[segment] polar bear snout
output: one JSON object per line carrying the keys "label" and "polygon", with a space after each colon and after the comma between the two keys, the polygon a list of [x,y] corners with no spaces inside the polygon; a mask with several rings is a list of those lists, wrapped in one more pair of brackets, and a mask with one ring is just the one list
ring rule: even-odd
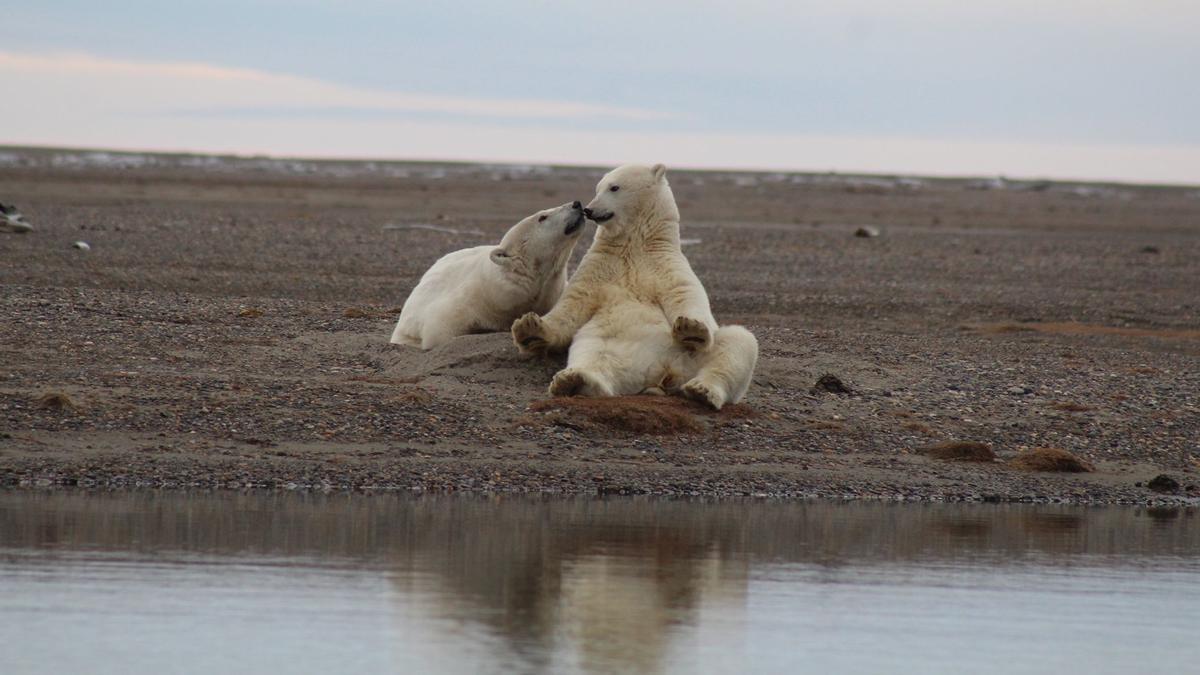
{"label": "polar bear snout", "polygon": [[566,228],[564,230],[564,235],[570,235],[580,230],[586,221],[585,217],[581,211],[576,211],[572,219],[568,221]]}
{"label": "polar bear snout", "polygon": [[583,210],[584,215],[589,219],[597,223],[603,223],[613,218],[614,214],[612,211],[601,209],[594,209],[589,207]]}
{"label": "polar bear snout", "polygon": [[582,205],[580,201],[573,201],[570,205],[566,218],[566,225],[563,234],[569,236],[580,230],[586,221]]}

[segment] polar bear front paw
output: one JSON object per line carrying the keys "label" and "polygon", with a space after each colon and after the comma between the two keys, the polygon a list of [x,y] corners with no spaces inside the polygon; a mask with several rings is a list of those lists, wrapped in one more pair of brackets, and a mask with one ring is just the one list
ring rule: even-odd
{"label": "polar bear front paw", "polygon": [[545,335],[545,327],[540,317],[535,312],[528,312],[513,323],[511,330],[514,342],[519,349],[526,352],[538,353],[545,350],[548,344]]}
{"label": "polar bear front paw", "polygon": [[710,333],[708,327],[700,321],[681,316],[675,320],[672,331],[674,340],[689,351],[704,351],[710,343]]}

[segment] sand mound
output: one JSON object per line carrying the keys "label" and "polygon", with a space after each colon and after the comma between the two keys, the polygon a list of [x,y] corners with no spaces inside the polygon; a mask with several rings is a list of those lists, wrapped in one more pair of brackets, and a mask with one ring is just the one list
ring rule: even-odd
{"label": "sand mound", "polygon": [[1033,448],[1023,452],[1008,462],[1009,467],[1026,471],[1077,473],[1094,471],[1094,467],[1068,451],[1060,448]]}
{"label": "sand mound", "polygon": [[1019,323],[1008,322],[999,323],[963,326],[967,330],[982,334],[999,334],[1033,332],[1055,335],[1074,336],[1111,336],[1193,340],[1200,339],[1200,331],[1188,328],[1154,328],[1098,325],[1073,322],[1025,322]]}
{"label": "sand mound", "polygon": [[383,365],[383,373],[391,377],[410,380],[436,376],[443,376],[477,384],[492,384],[504,387],[533,388],[544,392],[554,374],[565,365],[565,359],[550,357],[529,357],[518,352],[508,332],[460,336],[427,352],[411,346],[389,345],[380,360]]}

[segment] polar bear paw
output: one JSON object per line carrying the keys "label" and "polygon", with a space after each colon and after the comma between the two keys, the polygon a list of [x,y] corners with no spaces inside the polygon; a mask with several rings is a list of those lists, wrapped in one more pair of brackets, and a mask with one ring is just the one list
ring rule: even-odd
{"label": "polar bear paw", "polygon": [[530,312],[517,319],[512,325],[511,330],[514,342],[519,349],[525,352],[537,353],[545,350],[548,344],[545,334],[545,327],[540,317],[535,312]]}
{"label": "polar bear paw", "polygon": [[675,319],[672,331],[674,340],[688,351],[703,351],[709,346],[711,339],[708,327],[700,321],[681,316]]}
{"label": "polar bear paw", "polygon": [[717,387],[695,380],[691,380],[682,387],[682,394],[687,398],[704,404],[718,411],[725,403],[725,395]]}
{"label": "polar bear paw", "polygon": [[587,377],[581,371],[569,368],[560,371],[554,376],[549,387],[550,395],[558,397],[585,395],[589,384]]}

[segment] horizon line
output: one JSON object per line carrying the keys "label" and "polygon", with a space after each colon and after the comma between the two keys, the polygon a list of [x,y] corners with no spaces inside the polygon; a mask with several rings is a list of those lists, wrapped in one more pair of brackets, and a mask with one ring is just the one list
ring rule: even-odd
{"label": "horizon line", "polygon": [[[282,154],[247,151],[229,152],[188,149],[145,149],[79,145],[63,146],[48,144],[11,144],[0,141],[0,152],[24,151],[70,153],[100,153],[124,155],[190,156],[195,157],[224,157],[239,160],[265,159],[279,161],[370,163],[466,165],[538,166],[607,171],[615,165],[595,163],[480,158],[462,159],[427,157],[377,157],[356,155]],[[667,165],[669,170],[715,173],[826,175],[853,177],[903,177],[946,181],[996,179],[1012,183],[1035,182],[1179,189],[1200,189],[1200,183],[1142,181],[1114,178],[1090,178],[1038,175],[1012,175],[1001,173],[954,173],[788,168],[771,167],[703,165],[678,163]]]}

